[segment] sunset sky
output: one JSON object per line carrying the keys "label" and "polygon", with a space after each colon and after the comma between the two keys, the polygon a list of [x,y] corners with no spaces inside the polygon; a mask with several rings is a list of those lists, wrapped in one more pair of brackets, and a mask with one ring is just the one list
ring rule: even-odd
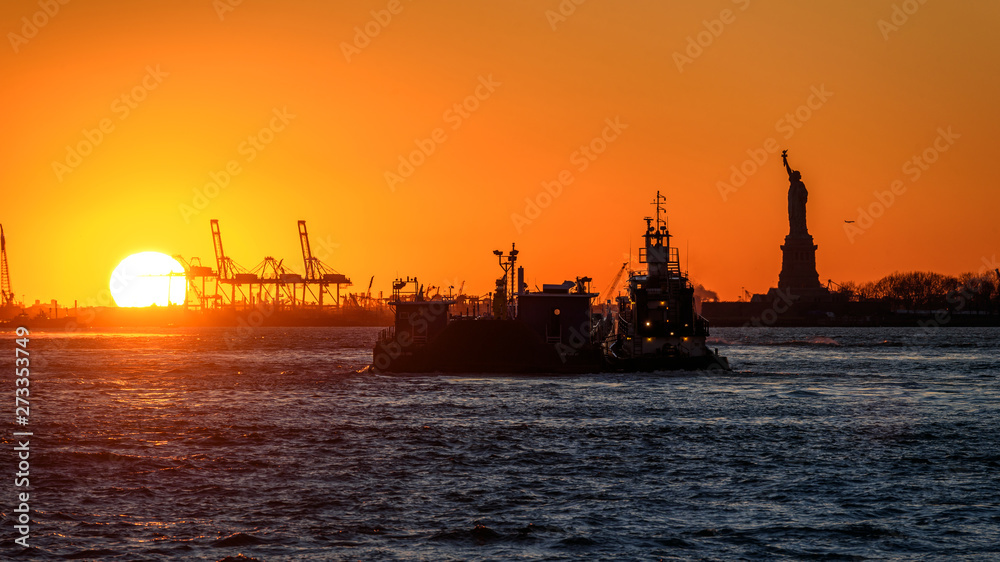
{"label": "sunset sky", "polygon": [[656,189],[666,194],[671,231],[694,280],[730,299],[776,286],[785,234],[787,178],[779,153],[784,148],[809,189],[808,216],[821,281],[870,281],[897,270],[978,271],[1000,253],[997,133],[1000,122],[1000,2],[723,0],[693,2],[578,0],[480,2],[409,0],[348,2],[245,0],[98,1],[8,0],[0,4],[2,84],[0,88],[0,186],[13,288],[18,298],[86,302],[106,289],[111,271],[127,255],[149,250],[195,257],[215,266],[209,219],[219,219],[227,253],[248,269],[271,255],[302,272],[296,220],[307,219],[316,254],[364,290],[373,274],[376,290],[388,291],[393,277],[415,275],[428,285],[466,284],[466,293],[490,292],[499,268],[491,251],[516,243],[531,286],[589,275],[602,290],[639,240]]}

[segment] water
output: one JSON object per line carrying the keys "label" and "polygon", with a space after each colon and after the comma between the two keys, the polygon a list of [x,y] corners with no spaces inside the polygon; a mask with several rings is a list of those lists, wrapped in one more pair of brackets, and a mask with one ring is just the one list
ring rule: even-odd
{"label": "water", "polygon": [[[14,492],[10,475],[0,483],[4,559],[219,560],[240,555],[261,560],[849,559],[979,559],[1000,557],[1000,329],[715,329],[713,342],[735,367],[733,374],[623,374],[535,377],[383,376],[363,373],[377,329],[290,329],[273,328],[238,334],[222,329],[174,329],[139,333],[33,334],[31,401],[31,551],[13,545]],[[9,423],[0,460],[3,472],[14,473]]]}

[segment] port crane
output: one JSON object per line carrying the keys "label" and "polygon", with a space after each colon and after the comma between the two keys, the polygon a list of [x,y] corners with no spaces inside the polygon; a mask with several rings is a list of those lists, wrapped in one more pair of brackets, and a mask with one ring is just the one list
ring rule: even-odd
{"label": "port crane", "polygon": [[[280,305],[283,296],[294,308],[297,299],[296,290],[296,284],[302,282],[302,276],[295,273],[283,266],[283,260],[278,260],[273,257],[268,256],[250,271],[258,278],[258,302],[272,302]],[[273,290],[268,288],[273,286]]]}
{"label": "port crane", "polygon": [[225,255],[219,223],[218,219],[211,219],[210,223],[216,260],[217,270],[217,277],[221,280],[233,280],[235,272],[233,260]]}
{"label": "port crane", "polygon": [[370,276],[369,284],[366,291],[356,294],[349,294],[350,302],[354,304],[354,306],[365,309],[369,309],[375,306],[372,301],[371,290],[374,280],[374,276]]}
{"label": "port crane", "polygon": [[[350,279],[344,275],[337,272],[325,264],[312,254],[305,220],[298,220],[298,228],[305,271],[303,282],[303,302],[307,291],[311,292],[318,300],[319,307],[323,307],[324,293],[328,294],[335,299],[335,305],[340,305],[340,289],[341,285],[348,286],[352,284]],[[330,285],[336,286],[336,294],[330,293]],[[316,286],[318,290],[318,295],[310,289],[310,285]]]}
{"label": "port crane", "polygon": [[[257,275],[240,266],[228,256],[224,252],[220,227],[217,219],[212,218],[210,222],[216,259],[216,300],[220,301],[222,297],[219,294],[219,284],[230,284],[230,305],[235,306],[237,301],[236,294],[238,288],[244,303],[251,304],[253,297],[252,285],[258,282]],[[250,285],[250,294],[246,294],[243,289],[243,285]]]}
{"label": "port crane", "polygon": [[628,269],[629,262],[624,262],[613,278],[611,282],[601,294],[598,299],[598,303],[603,303],[611,299],[612,296],[616,291],[621,281]]}
{"label": "port crane", "polygon": [[[287,302],[292,308],[316,304],[320,307],[324,307],[324,293],[333,298],[335,305],[340,305],[340,285],[351,285],[350,279],[334,270],[312,254],[305,222],[299,220],[299,232],[306,274],[300,275],[285,265],[284,261],[268,256],[251,269],[244,268],[225,253],[218,219],[210,219],[215,259],[215,269],[202,265],[200,258],[192,258],[189,262],[178,256],[173,257],[184,265],[188,286],[197,297],[201,308],[229,306],[235,307],[238,302],[250,307],[257,303],[270,302],[280,306]],[[210,294],[207,277],[215,280],[214,294]],[[336,293],[331,292],[330,285],[336,286]]]}
{"label": "port crane", "polygon": [[[206,309],[208,306],[208,301],[215,297],[209,297],[206,288],[206,280],[210,277],[216,277],[215,272],[208,266],[203,266],[199,257],[193,257],[190,261],[186,260],[180,255],[174,255],[173,258],[182,264],[185,270],[185,276],[187,280],[188,287],[196,296],[201,309]],[[185,307],[190,306],[186,295],[185,297]],[[201,280],[201,287],[199,288],[197,281],[199,277]]]}
{"label": "port crane", "polygon": [[7,257],[5,237],[2,226],[0,224],[0,298],[2,298],[2,307],[14,306],[14,294],[12,290]]}

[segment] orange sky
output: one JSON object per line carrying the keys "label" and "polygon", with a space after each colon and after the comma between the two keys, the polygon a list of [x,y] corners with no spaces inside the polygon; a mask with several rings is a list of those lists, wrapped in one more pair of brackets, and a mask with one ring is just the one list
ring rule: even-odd
{"label": "orange sky", "polygon": [[[113,267],[126,255],[150,249],[214,262],[208,219],[220,219],[227,254],[248,268],[270,254],[302,271],[295,220],[307,219],[316,253],[364,289],[371,274],[382,291],[396,275],[417,275],[427,285],[467,281],[466,292],[489,292],[498,269],[491,251],[516,241],[531,285],[588,275],[603,289],[640,233],[655,189],[665,192],[673,233],[695,281],[735,299],[743,287],[759,293],[776,284],[786,220],[787,177],[775,153],[734,192],[719,185],[771,138],[786,149],[809,190],[808,224],[817,244],[820,279],[869,281],[896,270],[975,271],[1000,251],[995,149],[1000,97],[1000,2],[724,0],[699,2],[576,0],[477,2],[416,0],[351,2],[245,0],[226,12],[227,0],[109,1],[7,0],[0,5],[3,81],[0,91],[0,181],[13,287],[19,298],[84,302],[105,290]],[[897,180],[904,191],[862,232],[845,233],[845,219],[854,220]],[[513,219],[562,172],[571,182],[528,225]],[[239,172],[199,211],[195,195],[232,161]],[[420,140],[432,149],[402,182],[387,181]],[[97,144],[76,162],[65,148]],[[577,151],[591,143],[604,152],[587,161]],[[935,161],[921,169],[909,160],[926,152]],[[367,24],[374,37],[355,37]],[[625,128],[604,130],[617,119]],[[262,149],[245,144],[252,134]]]}

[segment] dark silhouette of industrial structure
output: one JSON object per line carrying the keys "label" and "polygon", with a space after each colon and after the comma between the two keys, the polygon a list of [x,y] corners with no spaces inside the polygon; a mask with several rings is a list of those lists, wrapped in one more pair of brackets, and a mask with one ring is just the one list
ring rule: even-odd
{"label": "dark silhouette of industrial structure", "polygon": [[14,306],[14,294],[11,286],[6,247],[6,241],[2,225],[0,225],[0,306],[6,308]]}
{"label": "dark silhouette of industrial structure", "polygon": [[213,218],[210,222],[215,257],[216,269],[203,265],[199,257],[188,261],[179,256],[173,256],[184,265],[189,295],[185,303],[185,308],[216,309],[250,309],[262,304],[276,307],[280,310],[293,309],[323,310],[340,307],[343,303],[341,297],[341,287],[353,285],[350,279],[313,255],[305,220],[298,221],[298,231],[305,274],[299,274],[284,265],[284,261],[268,256],[253,268],[244,268],[225,252],[219,221]]}

